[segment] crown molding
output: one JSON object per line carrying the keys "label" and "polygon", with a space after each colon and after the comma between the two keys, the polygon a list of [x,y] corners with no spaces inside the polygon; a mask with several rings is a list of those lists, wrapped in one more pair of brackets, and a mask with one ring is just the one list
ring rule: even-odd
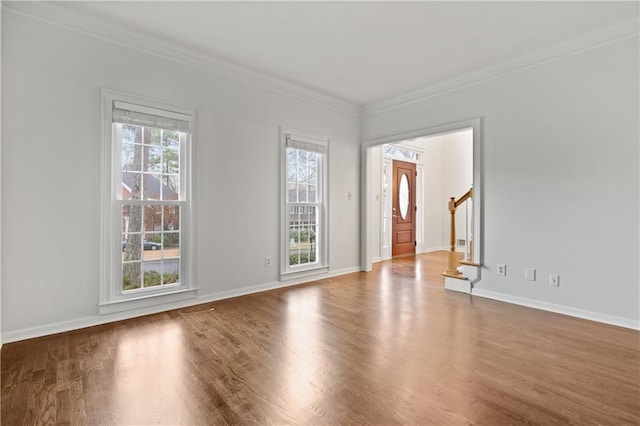
{"label": "crown molding", "polygon": [[11,1],[2,3],[3,10],[56,25],[106,41],[149,53],[192,67],[218,75],[309,102],[334,110],[354,116],[361,116],[361,107],[357,105],[329,95],[262,73],[210,57],[186,50],[181,47],[105,22],[93,19],[75,10],[73,4],[56,2]]}
{"label": "crown molding", "polygon": [[53,24],[113,43],[149,53],[211,73],[315,104],[353,116],[370,116],[415,103],[513,72],[560,59],[594,48],[634,37],[639,34],[639,22],[638,18],[623,24],[603,30],[530,54],[473,72],[458,78],[448,80],[414,91],[362,106],[294,84],[288,81],[210,57],[186,50],[180,47],[104,22],[95,20],[73,9],[73,4],[52,1],[46,2],[12,1],[2,3],[2,9]]}
{"label": "crown molding", "polygon": [[389,98],[363,106],[362,111],[362,116],[370,116],[387,111],[399,108],[453,91],[503,75],[560,59],[598,47],[634,37],[639,34],[639,20],[636,18],[629,22],[603,30],[566,42],[561,43],[549,48],[473,72],[458,78],[452,79],[411,92]]}

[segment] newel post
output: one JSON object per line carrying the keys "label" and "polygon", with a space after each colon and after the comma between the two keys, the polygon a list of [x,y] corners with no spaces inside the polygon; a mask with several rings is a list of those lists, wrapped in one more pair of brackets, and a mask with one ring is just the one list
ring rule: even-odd
{"label": "newel post", "polygon": [[450,214],[450,250],[448,254],[448,262],[447,267],[446,274],[452,276],[462,276],[462,274],[457,270],[458,262],[456,251],[456,241],[455,218],[455,214],[457,206],[456,204],[455,197],[451,197],[448,203],[448,207]]}

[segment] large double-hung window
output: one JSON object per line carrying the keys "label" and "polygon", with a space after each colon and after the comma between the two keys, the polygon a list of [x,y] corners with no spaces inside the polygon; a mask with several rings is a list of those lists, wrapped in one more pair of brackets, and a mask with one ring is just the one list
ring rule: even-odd
{"label": "large double-hung window", "polygon": [[328,138],[319,136],[302,134],[294,131],[283,130],[283,210],[282,275],[287,278],[302,274],[321,272],[328,269],[327,231],[328,226],[327,213],[327,172]]}
{"label": "large double-hung window", "polygon": [[191,156],[193,140],[192,134],[195,121],[195,111],[113,92],[105,91],[103,95],[104,129],[103,231],[103,281],[101,291],[101,313],[107,313],[143,307],[153,304],[180,300],[191,296],[194,289],[193,274],[193,236],[189,231],[193,209]]}

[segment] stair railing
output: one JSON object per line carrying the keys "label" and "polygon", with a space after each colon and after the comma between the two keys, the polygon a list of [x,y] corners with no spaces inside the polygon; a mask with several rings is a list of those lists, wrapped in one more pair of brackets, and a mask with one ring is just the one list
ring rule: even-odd
{"label": "stair railing", "polygon": [[[456,201],[455,197],[451,197],[448,203],[448,207],[450,214],[450,250],[448,254],[448,259],[447,270],[442,274],[444,275],[459,278],[464,277],[458,270],[458,261],[456,251],[456,230],[455,219],[456,209],[466,201],[472,198],[473,192],[473,188],[471,188]],[[472,249],[469,248],[467,261],[472,261]],[[472,245],[472,241],[466,240],[467,247]]]}

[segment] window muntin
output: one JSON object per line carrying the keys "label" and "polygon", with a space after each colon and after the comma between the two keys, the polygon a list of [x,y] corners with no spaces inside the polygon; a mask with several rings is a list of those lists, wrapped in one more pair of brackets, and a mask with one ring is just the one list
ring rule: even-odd
{"label": "window muntin", "polygon": [[172,106],[142,99],[127,95],[103,91],[105,128],[105,176],[103,185],[105,196],[103,251],[101,298],[101,313],[115,312],[128,309],[121,302],[128,302],[132,308],[155,304],[147,297],[175,294],[171,300],[179,300],[179,293],[187,297],[184,291],[196,289],[193,280],[193,260],[189,255],[193,250],[193,238],[189,231],[193,207],[191,196],[191,129],[195,121],[195,111],[177,106],[174,113]]}
{"label": "window muntin", "polygon": [[420,161],[420,153],[405,148],[401,148],[396,146],[384,145],[384,154],[387,156],[403,160]]}
{"label": "window muntin", "polygon": [[317,232],[320,225],[319,218],[321,201],[318,192],[318,179],[321,159],[319,153],[291,147],[287,147],[287,204],[289,208],[288,227],[289,250],[288,257],[288,267],[313,264],[319,261],[317,253]]}
{"label": "window muntin", "polygon": [[326,139],[305,137],[297,134],[287,134],[285,138],[284,159],[284,200],[283,273],[290,273],[298,271],[319,268],[327,266],[327,256],[326,237],[327,233],[326,208],[326,167],[327,143]]}
{"label": "window muntin", "polygon": [[[121,291],[125,292],[153,287],[180,284],[180,239],[181,235],[180,216],[181,205],[180,196],[180,156],[181,144],[186,143],[188,133],[175,130],[170,130],[120,123],[114,123],[116,135],[120,135],[122,193],[118,200],[122,205],[122,261],[120,270],[122,283]],[[144,201],[155,201],[151,205]]]}

